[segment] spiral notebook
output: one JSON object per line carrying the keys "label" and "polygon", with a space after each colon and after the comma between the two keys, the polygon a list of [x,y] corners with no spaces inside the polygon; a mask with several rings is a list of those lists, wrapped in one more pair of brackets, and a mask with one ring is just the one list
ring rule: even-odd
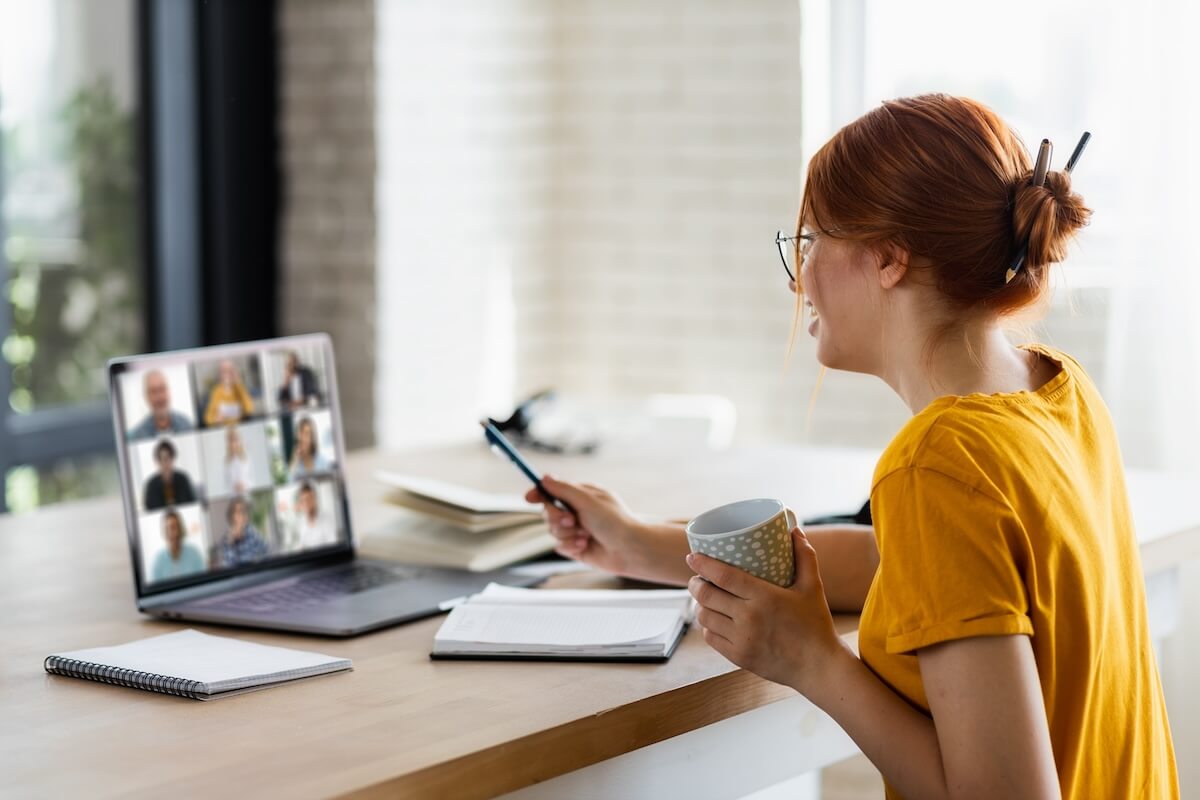
{"label": "spiral notebook", "polygon": [[202,700],[223,698],[310,677],[353,668],[350,660],[321,654],[209,635],[190,629],[115,646],[94,648],[50,655],[45,659],[44,668],[49,673]]}

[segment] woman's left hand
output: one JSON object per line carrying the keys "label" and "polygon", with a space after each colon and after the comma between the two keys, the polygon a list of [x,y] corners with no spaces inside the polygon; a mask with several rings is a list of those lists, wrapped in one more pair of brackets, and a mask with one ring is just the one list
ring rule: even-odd
{"label": "woman's left hand", "polygon": [[696,620],[703,628],[704,641],[732,662],[769,680],[792,687],[807,695],[836,657],[849,652],[836,633],[821,581],[816,553],[800,528],[791,531],[795,556],[796,573],[792,586],[784,588],[756,577],[738,568],[696,552],[687,556],[688,565],[698,574],[689,581],[688,589],[699,605]]}

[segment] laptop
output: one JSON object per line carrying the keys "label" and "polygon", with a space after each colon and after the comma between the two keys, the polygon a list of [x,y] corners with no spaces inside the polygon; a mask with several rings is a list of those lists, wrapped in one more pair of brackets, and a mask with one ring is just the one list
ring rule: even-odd
{"label": "laptop", "polygon": [[538,580],[503,570],[479,573],[364,558],[356,554],[350,515],[333,351],[328,335],[318,334],[115,359],[108,364],[109,389],[138,610],[159,617],[336,636],[348,636],[440,613],[492,582],[528,587]]}

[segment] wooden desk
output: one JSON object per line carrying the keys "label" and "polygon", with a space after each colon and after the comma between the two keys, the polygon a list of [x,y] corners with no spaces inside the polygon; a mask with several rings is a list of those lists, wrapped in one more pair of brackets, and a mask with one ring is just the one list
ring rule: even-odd
{"label": "wooden desk", "polygon": [[[0,774],[4,790],[20,796],[160,796],[169,794],[323,796],[347,793],[423,797],[488,797],[529,786],[712,724],[736,724],[738,715],[796,695],[733,667],[691,633],[666,665],[617,665],[432,662],[426,657],[439,618],[344,641],[210,627],[223,634],[353,658],[355,672],[205,704],[44,674],[41,659],[51,652],[117,643],[184,627],[143,618],[135,610],[120,502],[110,498],[53,507],[31,515],[0,517],[0,606],[5,614],[0,659]],[[870,453],[771,448],[740,452],[659,458],[637,453],[575,462],[539,458],[542,467],[571,477],[602,481],[621,493],[634,507],[659,516],[687,515],[703,507],[750,495],[778,495],[807,515],[854,508],[866,492],[872,458]],[[369,473],[381,466],[452,478],[483,488],[521,490],[521,479],[480,447],[421,455],[358,453],[349,460],[355,531],[368,532],[384,523],[390,513]],[[1156,517],[1135,498],[1135,511],[1151,531],[1143,550],[1147,564],[1171,565],[1200,551],[1200,519]],[[809,766],[798,753],[795,773],[827,762],[838,753],[816,749]],[[1147,476],[1147,487],[1168,483]],[[799,733],[819,738],[810,725]]]}

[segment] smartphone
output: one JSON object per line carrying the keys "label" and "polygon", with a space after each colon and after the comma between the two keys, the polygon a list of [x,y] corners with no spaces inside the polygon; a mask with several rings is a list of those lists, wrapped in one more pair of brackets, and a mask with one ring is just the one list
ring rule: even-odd
{"label": "smartphone", "polygon": [[560,510],[575,515],[575,510],[565,501],[551,494],[543,485],[541,477],[499,430],[487,420],[481,420],[480,424],[484,430],[485,436],[492,450],[505,457],[517,466],[524,475],[531,480],[540,493],[553,505]]}

